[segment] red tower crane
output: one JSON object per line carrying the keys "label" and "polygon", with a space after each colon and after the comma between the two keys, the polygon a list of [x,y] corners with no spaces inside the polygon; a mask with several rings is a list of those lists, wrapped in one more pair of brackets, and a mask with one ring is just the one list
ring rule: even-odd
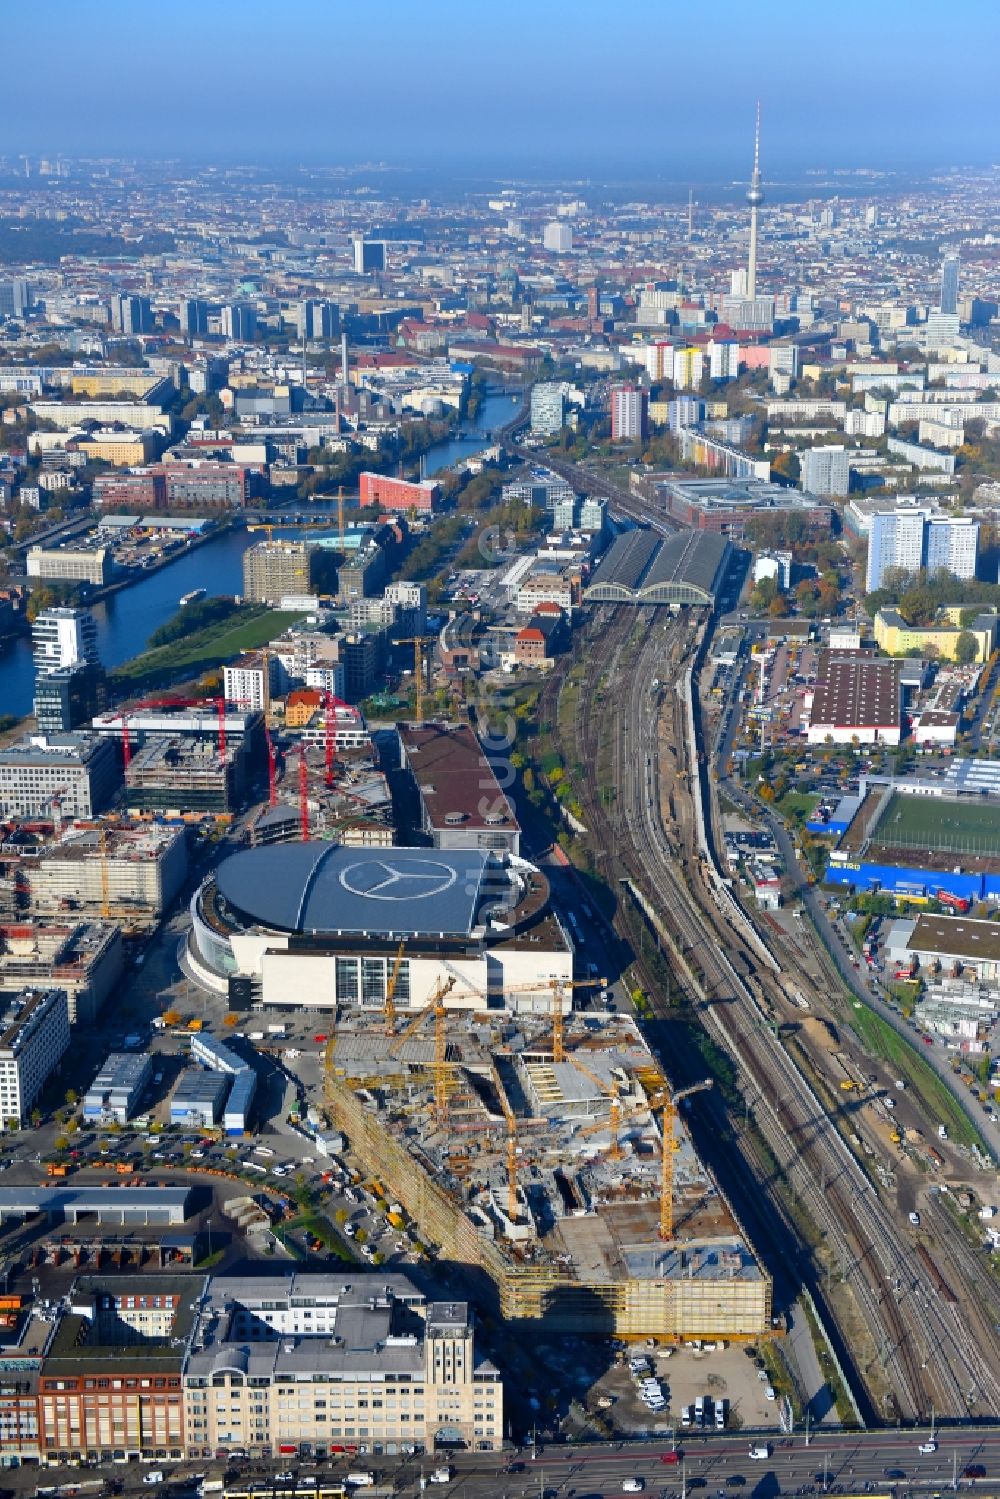
{"label": "red tower crane", "polygon": [[269,805],[274,808],[277,804],[276,779],[277,753],[270,733],[265,722],[264,730],[267,749],[268,769]]}
{"label": "red tower crane", "polygon": [[299,749],[299,789],[301,836],[303,841],[309,841],[308,775],[305,744],[300,742]]}

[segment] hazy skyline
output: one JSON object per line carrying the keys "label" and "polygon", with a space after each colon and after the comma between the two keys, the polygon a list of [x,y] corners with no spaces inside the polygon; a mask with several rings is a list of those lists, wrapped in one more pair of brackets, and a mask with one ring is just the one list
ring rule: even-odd
{"label": "hazy skyline", "polygon": [[764,181],[815,167],[865,165],[906,170],[992,162],[998,111],[991,74],[1000,34],[1000,10],[988,0],[959,0],[946,8],[920,0],[844,0],[833,10],[774,0],[753,7],[724,0],[708,11],[659,0],[624,0],[624,4],[514,0],[487,9],[461,0],[385,0],[377,7],[349,5],[342,0],[302,0],[280,9],[257,0],[178,0],[166,10],[113,0],[82,8],[75,0],[52,0],[44,6],[5,8],[4,153],[182,156],[202,159],[350,163],[367,160],[505,171],[553,170],[579,176],[661,171],[665,177],[743,178],[750,174],[754,101],[762,98]]}

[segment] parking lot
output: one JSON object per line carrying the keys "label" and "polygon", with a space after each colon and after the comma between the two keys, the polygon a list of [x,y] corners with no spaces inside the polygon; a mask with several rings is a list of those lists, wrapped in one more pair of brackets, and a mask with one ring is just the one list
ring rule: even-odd
{"label": "parking lot", "polygon": [[[761,1378],[754,1359],[742,1345],[710,1350],[689,1347],[649,1349],[640,1346],[623,1357],[624,1361],[608,1371],[592,1388],[588,1406],[600,1409],[601,1396],[613,1403],[603,1411],[622,1434],[663,1433],[682,1430],[682,1411],[703,1396],[706,1405],[705,1430],[714,1429],[714,1415],[707,1404],[723,1402],[727,1429],[779,1427],[779,1401],[766,1399],[767,1380]],[[667,1402],[667,1409],[654,1416],[642,1401],[636,1380],[630,1375],[628,1359],[636,1354],[647,1356]]]}

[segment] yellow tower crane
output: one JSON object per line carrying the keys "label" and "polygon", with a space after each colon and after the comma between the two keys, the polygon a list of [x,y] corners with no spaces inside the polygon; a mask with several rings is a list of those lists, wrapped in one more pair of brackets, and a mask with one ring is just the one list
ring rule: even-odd
{"label": "yellow tower crane", "polygon": [[415,722],[420,725],[423,721],[424,703],[427,693],[424,682],[424,665],[423,646],[434,642],[435,636],[421,636],[419,637],[406,637],[396,640],[395,644],[412,644],[414,649],[415,710],[414,712]]}
{"label": "yellow tower crane", "polygon": [[[620,1160],[621,1154],[619,1135],[621,1111],[621,1105],[618,1081],[613,1073],[610,1084],[606,1083],[584,1064],[577,1053],[572,1052],[567,1055],[567,1060],[584,1075],[588,1077],[610,1100],[610,1116],[609,1123],[611,1139],[610,1155],[613,1160]],[[596,1125],[590,1126],[583,1133],[590,1133],[595,1129],[603,1126],[603,1119]]]}
{"label": "yellow tower crane", "polygon": [[552,1035],[553,1063],[560,1063],[566,1060],[564,1037],[563,991],[572,989],[601,985],[604,981],[599,978],[588,978],[583,980],[553,979],[542,985],[528,985],[523,988],[517,987],[511,992],[530,992],[534,989],[549,988],[552,994]]}
{"label": "yellow tower crane", "polygon": [[513,1223],[517,1221],[518,1215],[517,1186],[517,1139],[516,1118],[499,1075],[495,1062],[491,1062],[491,1074],[506,1124],[506,1161],[508,1184],[508,1218]]}
{"label": "yellow tower crane", "polygon": [[111,912],[110,895],[110,874],[107,845],[107,828],[102,826],[99,833],[100,851],[101,907],[103,920],[108,920]]}
{"label": "yellow tower crane", "polygon": [[394,996],[399,977],[405,946],[405,940],[400,940],[394,963],[386,988],[384,1007],[386,1036],[393,1037],[395,1029],[395,1013]]}
{"label": "yellow tower crane", "polygon": [[442,1126],[447,1120],[447,1041],[445,1025],[446,1009],[444,1001],[456,984],[455,976],[437,983],[431,999],[408,1023],[389,1045],[390,1054],[396,1053],[403,1042],[411,1036],[428,1016],[434,1015],[434,1116],[437,1123]]}
{"label": "yellow tower crane", "polygon": [[659,1237],[668,1244],[674,1240],[673,1195],[674,1172],[673,1155],[680,1145],[675,1139],[675,1125],[678,1104],[684,1099],[694,1094],[712,1088],[714,1079],[709,1078],[671,1093],[667,1091],[650,1101],[650,1110],[661,1109],[662,1150]]}

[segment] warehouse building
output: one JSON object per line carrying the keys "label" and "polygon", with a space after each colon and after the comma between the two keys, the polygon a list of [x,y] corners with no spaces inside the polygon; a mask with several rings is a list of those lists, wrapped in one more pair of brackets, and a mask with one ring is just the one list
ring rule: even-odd
{"label": "warehouse building", "polygon": [[94,1218],[97,1223],[123,1226],[181,1226],[190,1216],[191,1189],[187,1187],[68,1187],[33,1187],[0,1188],[0,1225],[12,1220],[43,1216],[52,1224],[63,1222],[77,1223],[81,1218]]}
{"label": "warehouse building", "polygon": [[820,654],[815,690],[805,699],[808,718],[807,740],[809,744],[840,743],[877,743],[899,745],[902,729],[901,663],[897,660],[881,660],[865,652],[845,652],[826,650]]}
{"label": "warehouse building", "polygon": [[[318,842],[265,845],[233,855],[205,880],[193,900],[187,963],[194,976],[214,991],[228,994],[231,981],[258,994],[267,1006],[381,1010],[401,940],[406,943],[395,986],[395,1009],[414,1013],[426,1005],[438,986],[451,981],[447,1007],[550,1012],[553,1001],[550,982],[573,977],[572,942],[551,907],[549,885],[541,870],[512,854],[476,849],[451,851],[423,848],[359,849]],[[564,1009],[571,1008],[571,990],[559,1000]]]}
{"label": "warehouse building", "polygon": [[198,1309],[183,1379],[187,1456],[202,1459],[235,1446],[252,1456],[306,1454],[321,1457],[356,1445],[379,1457],[419,1448],[431,1452],[437,1449],[500,1450],[504,1439],[503,1387],[498,1369],[476,1349],[471,1313],[467,1303],[429,1302],[406,1276],[379,1271],[377,1279],[353,1268],[349,1274],[288,1274],[283,1278],[214,1276]]}
{"label": "warehouse building", "polygon": [[29,735],[0,750],[0,815],[50,818],[57,812],[65,821],[90,818],[108,805],[121,785],[121,771],[114,745],[83,732],[59,735]]}
{"label": "warehouse building", "polygon": [[634,472],[630,480],[631,488],[680,525],[725,534],[738,541],[744,537],[747,524],[758,517],[776,514],[800,516],[812,532],[830,532],[834,507],[815,498],[762,479],[750,477],[684,478],[669,475]]}
{"label": "warehouse building", "polygon": [[891,923],[885,944],[887,958],[907,968],[914,962],[925,972],[939,972],[952,977],[961,977],[968,983],[1000,984],[1000,929],[995,922],[971,919],[966,916],[945,916],[921,914],[914,920],[898,920]]}
{"label": "warehouse building", "polygon": [[105,1123],[113,1121],[123,1125],[133,1117],[152,1076],[153,1060],[149,1054],[112,1052],[106,1059],[83,1099],[83,1116],[87,1120]]}
{"label": "warehouse building", "polygon": [[27,990],[8,1002],[0,1019],[0,1119],[5,1127],[19,1127],[27,1123],[32,1107],[48,1079],[58,1066],[70,1043],[69,1012],[65,993],[59,989]]}
{"label": "warehouse building", "polygon": [[449,850],[476,849],[504,850],[516,856],[520,850],[520,830],[517,818],[476,735],[468,725],[397,725],[401,764],[414,779],[420,803],[422,827],[435,848]]}

